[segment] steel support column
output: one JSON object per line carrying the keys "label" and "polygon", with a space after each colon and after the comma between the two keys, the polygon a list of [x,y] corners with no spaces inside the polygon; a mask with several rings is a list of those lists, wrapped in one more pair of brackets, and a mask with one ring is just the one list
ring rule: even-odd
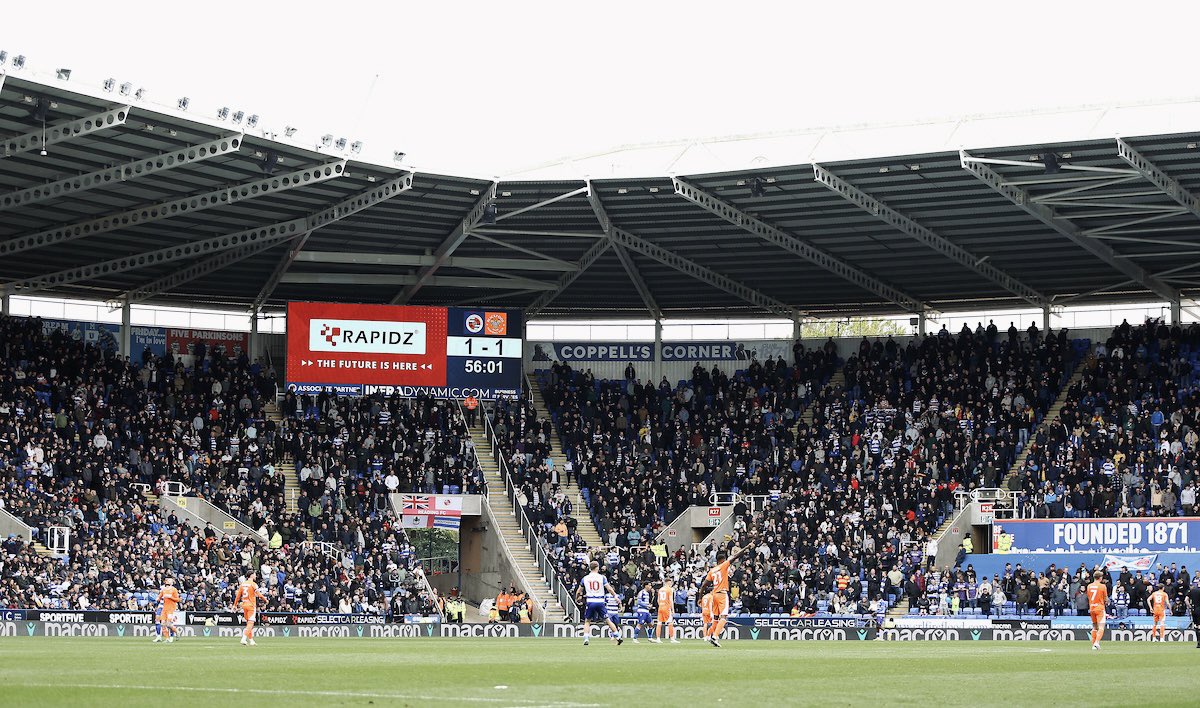
{"label": "steel support column", "polygon": [[[0,286],[0,316],[7,316],[10,314],[11,310],[10,288],[6,286]],[[0,80],[2,80],[2,76],[0,76]]]}
{"label": "steel support column", "polygon": [[240,148],[243,136],[239,134],[221,138],[205,143],[99,170],[0,195],[0,211],[86,191],[92,189],[136,179],[179,167],[197,163],[216,157],[237,152]]}
{"label": "steel support column", "polygon": [[662,366],[663,362],[662,356],[663,338],[663,326],[661,318],[656,318],[655,323],[654,365],[653,367],[652,384],[656,386],[663,376]]}
{"label": "steel support column", "polygon": [[1039,308],[1047,302],[1047,298],[1031,287],[972,253],[888,206],[880,200],[867,194],[845,180],[835,175],[820,165],[813,165],[815,180],[822,184],[859,208],[961,265],[982,276]]}
{"label": "steel support column", "polygon": [[259,358],[261,348],[259,340],[258,321],[260,313],[257,307],[252,307],[250,311],[250,322],[249,347],[248,356],[251,363],[255,362]]}
{"label": "steel support column", "polygon": [[1053,208],[1036,202],[1025,189],[1007,182],[1004,177],[964,151],[960,151],[960,164],[962,168],[1044,224],[1067,238],[1097,258],[1164,300],[1171,301],[1178,299],[1178,292],[1128,259],[1123,257],[1105,244],[1089,236],[1068,220],[1058,215]]}
{"label": "steel support column", "polygon": [[121,319],[119,349],[123,357],[132,358],[131,347],[131,304],[127,298],[121,302]]}
{"label": "steel support column", "polygon": [[918,335],[923,336],[927,335],[927,312],[923,310],[918,313]]}
{"label": "steel support column", "polygon": [[0,257],[38,248],[57,245],[95,235],[235,203],[245,200],[315,184],[343,176],[345,160],[307,168],[246,183],[147,206],[141,206],[95,219],[66,225],[0,242]]}
{"label": "steel support column", "polygon": [[495,201],[498,186],[498,182],[493,182],[471,209],[463,220],[446,237],[434,252],[435,260],[434,264],[423,267],[416,273],[416,278],[391,300],[391,304],[406,304],[429,281],[445,262],[468,237],[472,228],[480,223],[487,207]]}
{"label": "steel support column", "polygon": [[802,240],[678,178],[673,178],[674,189],[678,195],[764,240],[805,259],[834,274],[911,312],[919,311],[923,306],[920,300],[884,282],[853,265]]}
{"label": "steel support column", "polygon": [[50,146],[123,125],[128,117],[131,106],[121,106],[113,109],[56,125],[46,127],[44,131],[40,129],[4,140],[0,145],[0,159],[40,149],[44,146]]}
{"label": "steel support column", "polygon": [[1182,324],[1182,306],[1180,300],[1170,301],[1170,317],[1172,325],[1178,325]]}

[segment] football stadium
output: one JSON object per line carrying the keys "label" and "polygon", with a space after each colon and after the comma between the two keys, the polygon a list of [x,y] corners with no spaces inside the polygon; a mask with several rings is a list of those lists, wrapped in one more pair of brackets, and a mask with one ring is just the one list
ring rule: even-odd
{"label": "football stadium", "polygon": [[[773,47],[797,9],[663,4],[626,29],[623,7],[481,6],[454,50],[458,8],[341,8],[245,9],[237,26],[169,3],[154,17],[121,18],[68,2],[69,25],[0,32],[0,706],[469,705],[499,706],[738,705],[1196,705],[1200,635],[1200,97],[1149,98],[1117,77],[1141,71],[1148,87],[1188,85],[1164,60],[1098,56],[1067,71],[1068,32],[1034,21],[1021,32],[1049,53],[1043,73],[1014,88],[998,56],[968,55],[965,44],[1011,40],[1014,18],[960,17],[949,5],[855,19],[848,8],[813,9],[848,38],[862,22],[861,56],[840,61],[819,37],[802,59]],[[816,73],[802,116],[842,127],[800,128],[754,87],[800,80],[791,71]],[[1074,33],[1092,36],[1103,10],[1069,2]],[[594,104],[593,122],[551,124],[577,100]],[[744,128],[711,139],[682,134],[729,119]],[[866,40],[905,29],[910,55]],[[524,60],[609,50],[561,68]],[[980,21],[985,38],[939,34]],[[931,105],[948,106],[947,118],[911,117]],[[308,52],[263,70],[262,56]],[[1169,34],[1195,25],[1176,9]],[[621,107],[623,85],[645,105]],[[1165,56],[1191,45],[1172,33]],[[706,65],[727,52],[741,68]]]}

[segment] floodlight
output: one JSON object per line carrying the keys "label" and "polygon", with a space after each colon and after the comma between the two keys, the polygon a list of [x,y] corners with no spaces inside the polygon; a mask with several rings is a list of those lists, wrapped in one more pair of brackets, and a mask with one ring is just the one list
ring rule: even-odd
{"label": "floodlight", "polygon": [[254,128],[258,123],[260,117],[256,114],[251,114],[246,120],[246,124],[248,128]]}
{"label": "floodlight", "polygon": [[103,85],[103,89],[107,92],[111,93],[115,89],[116,85],[115,79],[109,78],[104,81]]}
{"label": "floodlight", "polygon": [[243,111],[239,110],[232,114],[232,122],[235,124],[240,124],[243,120],[245,115]]}
{"label": "floodlight", "polygon": [[12,65],[14,69],[20,69],[24,68],[26,59],[25,55],[17,55],[12,61]]}
{"label": "floodlight", "polygon": [[494,203],[490,203],[485,206],[480,223],[487,225],[496,224],[498,212],[497,208]]}
{"label": "floodlight", "polygon": [[178,99],[177,105],[180,110],[184,111],[188,110],[190,103],[190,99],[185,96]]}
{"label": "floodlight", "polygon": [[230,109],[227,107],[223,107],[218,110],[217,115],[218,119],[224,121],[229,117]]}
{"label": "floodlight", "polygon": [[350,147],[352,153],[357,154],[361,153],[363,145],[362,141],[354,141]]}
{"label": "floodlight", "polygon": [[406,153],[399,151],[394,151],[393,156],[394,161],[398,163],[403,162],[406,156]]}
{"label": "floodlight", "polygon": [[60,68],[56,70],[56,74],[58,79],[66,81],[70,79],[71,74],[71,70],[66,68]]}
{"label": "floodlight", "polygon": [[347,138],[341,137],[336,140],[335,147],[338,151],[344,151],[347,146]]}
{"label": "floodlight", "polygon": [[326,134],[321,137],[321,145],[324,147],[330,147],[333,142],[333,134]]}
{"label": "floodlight", "polygon": [[285,137],[291,137],[299,130],[295,127],[289,125],[285,127]]}

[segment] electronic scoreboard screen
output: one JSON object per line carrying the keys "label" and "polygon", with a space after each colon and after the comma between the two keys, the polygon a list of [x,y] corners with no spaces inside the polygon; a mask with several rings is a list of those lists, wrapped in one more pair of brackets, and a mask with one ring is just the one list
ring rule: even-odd
{"label": "electronic scoreboard screen", "polygon": [[517,395],[521,389],[523,356],[522,313],[516,311],[410,306],[293,302],[288,305],[286,378],[289,390],[299,393],[318,393],[325,389],[348,395],[397,394],[408,397],[423,394],[459,399],[471,396],[484,400]]}

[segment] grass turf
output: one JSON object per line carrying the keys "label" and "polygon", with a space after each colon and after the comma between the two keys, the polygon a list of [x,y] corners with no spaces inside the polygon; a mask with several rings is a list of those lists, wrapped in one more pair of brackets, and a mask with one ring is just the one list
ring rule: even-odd
{"label": "grass turf", "polygon": [[596,639],[589,648],[569,639],[264,639],[251,649],[228,639],[187,638],[170,645],[155,645],[143,638],[37,638],[0,639],[0,705],[29,706],[63,705],[162,706],[427,705],[436,702],[450,705],[577,708],[602,705],[1008,705],[1197,705],[1199,682],[1194,671],[1200,651],[1188,643],[1106,643],[1101,652],[1092,652],[1086,642],[728,642],[719,650],[692,639],[681,645],[626,644],[620,648]]}

